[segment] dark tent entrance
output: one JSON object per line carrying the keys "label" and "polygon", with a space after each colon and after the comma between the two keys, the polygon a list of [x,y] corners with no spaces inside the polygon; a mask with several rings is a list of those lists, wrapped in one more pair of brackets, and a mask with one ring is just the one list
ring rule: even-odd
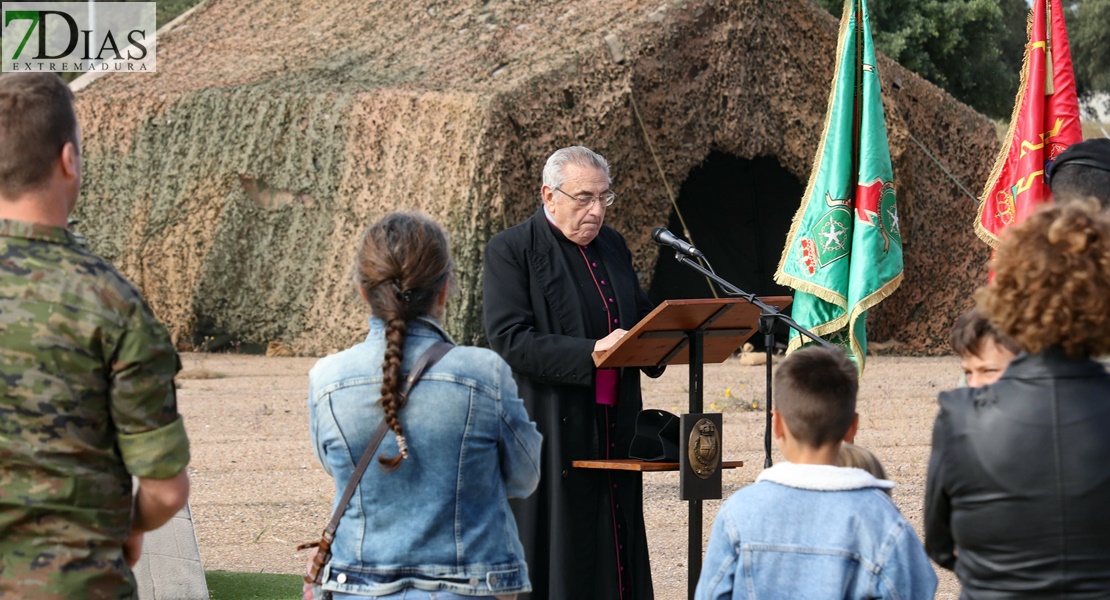
{"label": "dark tent entrance", "polygon": [[[745,291],[761,296],[776,295],[792,295],[792,289],[774,283],[773,277],[793,218],[804,192],[804,185],[772,157],[761,157],[749,160],[714,151],[698,166],[694,168],[681,186],[677,203],[696,247],[704,253],[718,275]],[[713,295],[706,278],[675,260],[673,250],[661,247],[648,294],[654,304],[666,299],[709,298]],[[685,237],[678,216],[672,208],[666,227],[677,236]],[[758,335],[750,340],[758,346],[762,345]]]}

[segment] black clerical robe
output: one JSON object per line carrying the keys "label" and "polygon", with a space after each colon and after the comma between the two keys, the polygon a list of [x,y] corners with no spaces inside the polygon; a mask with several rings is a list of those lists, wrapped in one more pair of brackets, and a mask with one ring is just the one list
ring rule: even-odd
{"label": "black clerical robe", "polygon": [[565,238],[546,217],[541,207],[530,219],[493,237],[486,247],[484,262],[484,324],[491,347],[511,365],[526,407],[544,436],[540,487],[530,498],[511,502],[524,545],[535,599],[651,599],[653,595],[642,507],[642,481],[640,473],[575,469],[572,460],[627,457],[636,415],[642,406],[638,369],[620,369],[618,402],[610,408],[595,403],[595,370],[591,356],[594,343],[612,328],[630,329],[652,308],[635,274],[625,240],[614,230],[605,226],[587,247],[580,248]]}

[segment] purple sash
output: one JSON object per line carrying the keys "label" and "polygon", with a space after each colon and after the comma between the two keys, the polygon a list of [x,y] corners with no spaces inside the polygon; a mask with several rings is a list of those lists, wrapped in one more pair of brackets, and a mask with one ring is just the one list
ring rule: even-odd
{"label": "purple sash", "polygon": [[609,406],[616,406],[619,393],[620,373],[620,369],[598,369],[596,372],[595,395],[596,403]]}

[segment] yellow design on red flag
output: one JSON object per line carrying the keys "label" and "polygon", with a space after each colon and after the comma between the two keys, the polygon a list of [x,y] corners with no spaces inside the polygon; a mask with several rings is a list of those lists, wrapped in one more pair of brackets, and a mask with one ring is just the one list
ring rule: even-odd
{"label": "yellow design on red flag", "polygon": [[1021,222],[1040,205],[1052,200],[1044,175],[1049,164],[1068,146],[1082,140],[1081,126],[1069,45],[1060,0],[1034,0],[1031,22],[1029,26],[1030,40],[1025,53],[1020,86],[1008,133],[980,199],[975,231],[988,244],[995,248],[1004,228]]}

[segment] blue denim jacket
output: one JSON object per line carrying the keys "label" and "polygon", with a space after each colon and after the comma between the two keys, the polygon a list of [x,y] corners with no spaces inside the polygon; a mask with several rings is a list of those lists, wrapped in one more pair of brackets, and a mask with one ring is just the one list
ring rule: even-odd
{"label": "blue denim jacket", "polygon": [[[382,596],[409,587],[481,596],[525,592],[531,589],[521,543],[507,499],[531,495],[538,483],[541,436],[529,419],[507,364],[491,350],[457,346],[424,373],[399,416],[410,454],[394,472],[387,473],[378,468],[376,459],[367,469],[340,522],[332,548],[332,558],[324,570],[324,590]],[[309,403],[311,439],[320,462],[335,481],[337,501],[383,415],[379,404],[386,327],[380,319],[372,318],[366,341],[320,360],[310,372]],[[408,323],[402,368],[405,375],[432,343],[449,337],[434,320],[424,318]],[[399,452],[394,436],[388,432],[376,454],[394,456]]]}
{"label": "blue denim jacket", "polygon": [[699,599],[742,598],[778,599],[851,598],[932,599],[937,585],[936,575],[915,532],[882,489],[894,486],[891,482],[876,479],[861,469],[781,463],[762,472],[755,483],[733,494],[720,508],[714,524],[695,598]]}

